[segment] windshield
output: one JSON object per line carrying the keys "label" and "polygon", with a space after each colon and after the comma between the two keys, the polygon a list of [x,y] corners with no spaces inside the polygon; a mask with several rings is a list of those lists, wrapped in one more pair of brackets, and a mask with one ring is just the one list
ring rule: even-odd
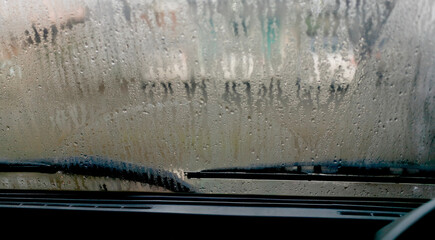
{"label": "windshield", "polygon": [[[353,1],[243,0],[226,1],[198,0],[174,1],[112,0],[90,1],[85,0],[31,1],[1,1],[0,15],[0,165],[28,167],[0,172],[0,189],[42,189],[169,191],[189,188],[196,192],[213,193],[411,197],[435,197],[434,185],[424,180],[434,176],[430,170],[435,167],[434,130],[435,1],[357,0]],[[284,179],[243,178],[227,175],[206,177],[187,174],[213,169],[226,169],[233,173],[241,169],[262,169],[279,166],[288,170],[285,174],[326,175],[333,165],[340,166],[357,166],[343,175],[390,175],[397,172],[427,171],[420,182],[387,184],[383,178],[372,181],[349,179]],[[363,170],[375,166],[387,166],[391,171],[384,173]],[[171,175],[170,183],[162,184],[160,172]],[[164,187],[178,181],[184,182],[178,187]],[[95,171],[67,171],[91,167]],[[110,169],[121,169],[118,176]],[[146,175],[148,181],[137,180]]]}

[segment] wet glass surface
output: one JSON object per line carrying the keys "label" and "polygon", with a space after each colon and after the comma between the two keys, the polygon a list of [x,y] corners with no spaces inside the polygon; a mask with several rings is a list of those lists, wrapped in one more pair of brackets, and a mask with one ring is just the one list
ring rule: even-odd
{"label": "wet glass surface", "polygon": [[[368,164],[389,162],[431,166],[435,165],[434,144],[434,109],[435,4],[431,1],[141,1],[114,0],[97,1],[7,1],[0,4],[0,159],[24,160],[81,156],[95,156],[165,169],[183,177],[184,172],[210,168],[299,162],[346,161],[364,160]],[[3,187],[11,187],[17,179],[3,174]],[[260,184],[256,192],[265,193],[268,187]]]}

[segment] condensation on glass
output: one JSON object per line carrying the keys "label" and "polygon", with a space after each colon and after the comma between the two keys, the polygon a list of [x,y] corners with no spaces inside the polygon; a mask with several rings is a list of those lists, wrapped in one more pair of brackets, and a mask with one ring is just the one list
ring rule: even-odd
{"label": "condensation on glass", "polygon": [[414,1],[334,1],[267,1],[245,0],[223,1],[204,0],[174,1],[112,0],[90,1],[23,1],[1,1],[0,11],[0,159],[21,159],[92,155],[164,168],[175,172],[194,171],[207,168],[238,166],[262,163],[304,162],[340,159],[346,160],[393,161],[434,165],[434,128],[435,2],[430,0]]}

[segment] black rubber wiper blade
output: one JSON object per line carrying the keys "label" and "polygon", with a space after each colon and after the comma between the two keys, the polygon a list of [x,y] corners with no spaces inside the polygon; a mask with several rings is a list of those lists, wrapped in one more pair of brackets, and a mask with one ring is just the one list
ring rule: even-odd
{"label": "black rubber wiper blade", "polygon": [[58,172],[57,168],[52,165],[54,164],[43,163],[45,162],[40,162],[20,161],[21,162],[15,161],[9,161],[1,160],[0,163],[0,172],[31,172],[50,173],[54,173]]}
{"label": "black rubber wiper blade", "polygon": [[186,178],[212,178],[235,179],[252,179],[275,180],[296,180],[319,181],[335,181],[358,182],[375,182],[406,183],[435,184],[435,167],[395,164],[375,164],[365,165],[360,162],[352,162],[350,163],[333,161],[335,162],[309,163],[275,164],[276,165],[257,165],[245,167],[224,168],[208,169],[197,172],[185,172]]}
{"label": "black rubber wiper blade", "polygon": [[0,172],[28,172],[51,173],[61,172],[67,174],[72,174],[88,176],[118,178],[118,179],[134,181],[162,187],[168,190],[176,192],[193,192],[193,188],[173,173],[168,171],[126,162],[115,161],[95,156],[87,156],[85,157],[74,157],[51,159],[38,159],[14,161],[15,160],[0,160]]}
{"label": "black rubber wiper blade", "polygon": [[358,175],[351,175],[329,174],[302,174],[280,173],[254,173],[232,172],[215,172],[210,171],[206,172],[187,172],[186,175],[189,178],[210,178],[233,179],[241,179],[274,180],[293,180],[320,181],[333,181],[356,182],[369,182],[410,183],[431,184],[435,184],[435,178],[416,177],[398,176],[380,176]]}

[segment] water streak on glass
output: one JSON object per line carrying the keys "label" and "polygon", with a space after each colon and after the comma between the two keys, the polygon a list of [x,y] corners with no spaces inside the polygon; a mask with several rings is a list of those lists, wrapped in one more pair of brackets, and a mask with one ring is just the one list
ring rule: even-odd
{"label": "water streak on glass", "polygon": [[390,161],[434,165],[434,128],[435,26],[434,1],[419,1],[269,1],[245,0],[223,1],[204,0],[172,1],[103,0],[99,1],[45,1],[2,1],[0,5],[0,159],[28,159],[94,155],[168,169],[176,172],[264,163],[325,161],[334,159],[357,160],[365,159],[369,162]]}

